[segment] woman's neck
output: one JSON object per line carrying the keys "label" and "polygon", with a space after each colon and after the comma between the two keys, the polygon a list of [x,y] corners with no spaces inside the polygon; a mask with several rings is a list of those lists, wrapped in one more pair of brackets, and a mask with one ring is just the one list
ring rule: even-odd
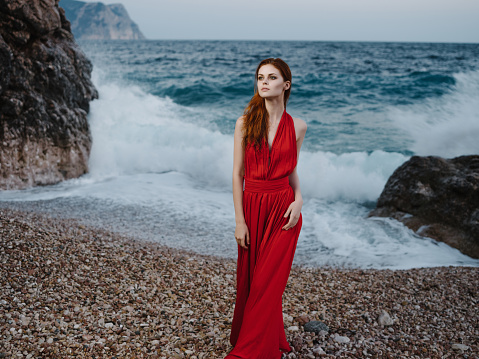
{"label": "woman's neck", "polygon": [[285,109],[283,99],[276,98],[274,99],[265,99],[265,106],[268,114],[269,120],[270,123],[275,124],[273,123],[278,123],[281,119],[282,116]]}

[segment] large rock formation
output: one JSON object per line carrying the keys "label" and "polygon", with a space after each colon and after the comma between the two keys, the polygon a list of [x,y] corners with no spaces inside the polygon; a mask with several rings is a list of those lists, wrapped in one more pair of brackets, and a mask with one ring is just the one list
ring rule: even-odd
{"label": "large rock formation", "polygon": [[130,18],[126,10],[122,4],[116,4],[106,5],[99,2],[89,3],[73,0],[61,0],[60,5],[65,9],[66,17],[71,23],[73,33],[76,39],[87,40],[97,40],[101,39],[112,40],[131,40],[146,39],[138,27]]}
{"label": "large rock formation", "polygon": [[67,179],[77,177],[87,172],[88,159],[91,146],[91,139],[87,118],[90,100],[98,97],[97,92],[90,80],[92,65],[75,42],[70,30],[70,26],[56,0],[0,0],[0,189],[17,189],[31,186],[52,184]]}
{"label": "large rock formation", "polygon": [[389,179],[377,203],[377,208],[369,214],[372,216],[392,217],[402,222],[422,236],[426,236],[444,242],[466,254],[474,258],[479,258],[479,155],[458,157],[453,159],[445,159],[437,157],[419,157],[415,156],[398,168]]}

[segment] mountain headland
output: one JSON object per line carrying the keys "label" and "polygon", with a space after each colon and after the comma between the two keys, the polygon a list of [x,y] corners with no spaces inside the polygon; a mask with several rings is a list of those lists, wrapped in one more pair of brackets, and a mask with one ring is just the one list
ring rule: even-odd
{"label": "mountain headland", "polygon": [[128,13],[122,4],[104,4],[100,2],[88,3],[82,1],[70,0],[61,0],[60,5],[65,11],[66,17],[71,23],[72,32],[77,40],[136,40],[145,39],[137,24],[131,20]]}

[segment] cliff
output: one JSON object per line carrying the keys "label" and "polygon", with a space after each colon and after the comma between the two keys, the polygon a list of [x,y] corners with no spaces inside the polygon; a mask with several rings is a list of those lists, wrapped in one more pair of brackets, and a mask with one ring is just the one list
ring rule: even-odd
{"label": "cliff", "polygon": [[58,5],[58,0],[0,0],[0,189],[19,189],[32,186],[53,184],[63,180],[77,177],[87,172],[89,155],[91,146],[91,137],[87,120],[90,100],[99,97],[90,79],[92,65],[75,42],[63,10]]}
{"label": "cliff", "polygon": [[60,6],[64,8],[67,19],[71,22],[72,31],[76,39],[87,40],[98,40],[102,39],[109,40],[131,40],[146,39],[138,27],[130,18],[126,10],[122,4],[116,4],[106,5],[99,2],[89,3],[73,0],[61,0]]}
{"label": "cliff", "polygon": [[373,216],[392,217],[402,222],[422,236],[426,236],[444,242],[466,254],[474,258],[479,258],[479,156],[463,156],[451,159],[445,159],[438,157],[421,157],[415,156],[398,168],[389,179],[377,203],[377,208],[369,214]]}

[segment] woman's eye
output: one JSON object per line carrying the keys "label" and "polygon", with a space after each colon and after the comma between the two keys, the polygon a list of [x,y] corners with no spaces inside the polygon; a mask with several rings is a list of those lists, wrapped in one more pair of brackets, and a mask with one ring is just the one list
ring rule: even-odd
{"label": "woman's eye", "polygon": [[264,77],[260,76],[258,78],[259,81],[263,80],[263,78]]}
{"label": "woman's eye", "polygon": [[275,80],[276,78],[276,76],[271,76],[270,79]]}

